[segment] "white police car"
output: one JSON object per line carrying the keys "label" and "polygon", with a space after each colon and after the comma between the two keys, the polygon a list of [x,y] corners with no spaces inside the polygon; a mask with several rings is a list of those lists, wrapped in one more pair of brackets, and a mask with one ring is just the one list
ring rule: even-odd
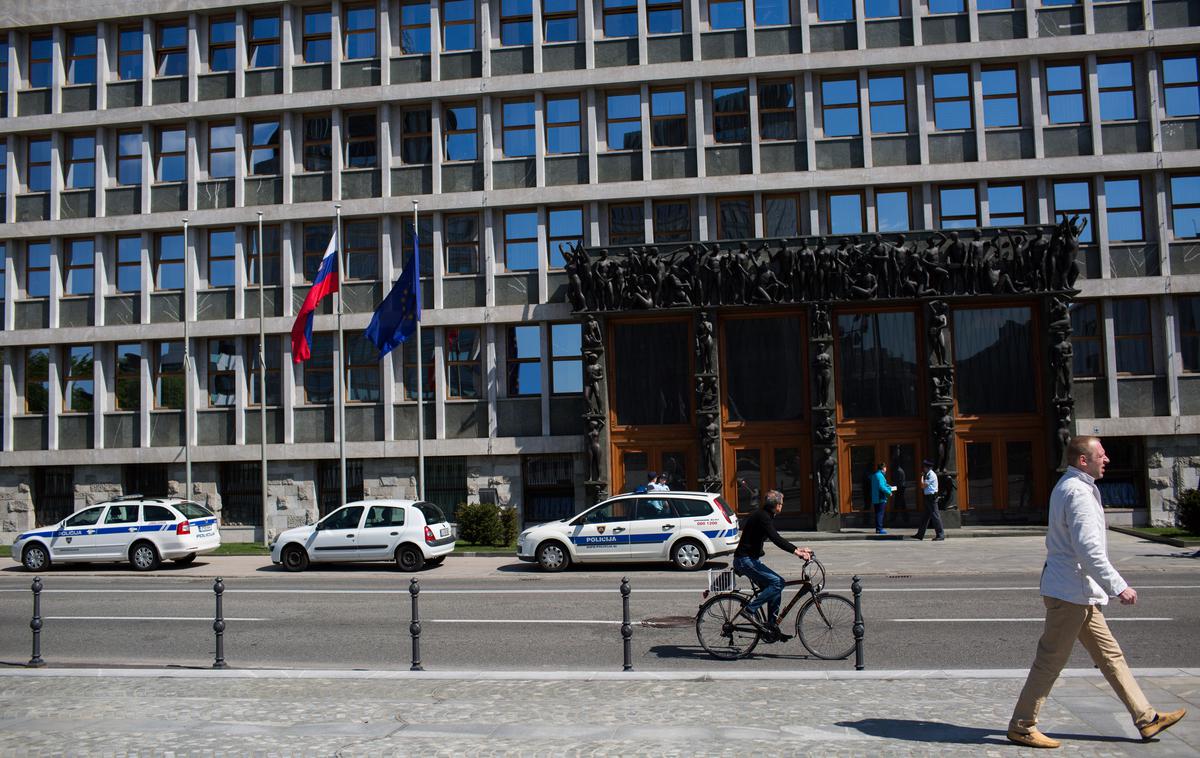
{"label": "white police car", "polygon": [[733,553],[740,538],[735,514],[718,493],[672,491],[640,494],[623,494],[609,499],[571,518],[539,525],[523,531],[518,538],[517,557],[525,561],[536,561],[545,571],[560,571],[573,562],[637,562],[670,561],[681,569],[689,571],[701,569],[709,558]]}
{"label": "white police car", "polygon": [[398,568],[407,572],[417,571],[427,564],[438,565],[454,549],[455,537],[452,528],[440,508],[432,503],[407,500],[367,500],[350,503],[332,512],[315,524],[286,530],[279,535],[271,547],[271,561],[289,571],[303,571],[313,562],[395,561]]}
{"label": "white police car", "polygon": [[36,529],[18,535],[12,546],[12,557],[21,562],[27,571],[44,571],[54,563],[81,562],[129,562],[135,570],[148,571],[158,568],[163,559],[182,564],[190,563],[199,555],[213,552],[221,545],[216,515],[197,503],[175,499],[144,498],[140,495],[130,495],[110,502],[84,508],[53,526]]}

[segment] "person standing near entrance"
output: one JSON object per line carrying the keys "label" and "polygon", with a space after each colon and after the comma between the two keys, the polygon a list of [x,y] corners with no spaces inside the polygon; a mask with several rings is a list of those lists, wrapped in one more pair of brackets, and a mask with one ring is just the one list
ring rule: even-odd
{"label": "person standing near entrance", "polygon": [[1108,459],[1098,437],[1082,436],[1071,438],[1067,450],[1068,467],[1051,494],[1046,538],[1047,554],[1039,587],[1047,613],[1036,656],[1009,723],[1007,738],[1018,745],[1039,748],[1057,748],[1061,744],[1036,729],[1040,710],[1071,653],[1075,639],[1080,641],[1128,710],[1143,740],[1148,740],[1180,720],[1187,711],[1159,712],[1152,708],[1134,678],[1101,610],[1110,597],[1117,597],[1123,605],[1135,605],[1138,593],[1126,583],[1108,560],[1106,540],[1106,524],[1096,480],[1102,479]]}
{"label": "person standing near entrance", "polygon": [[937,503],[938,483],[938,478],[933,469],[933,462],[925,458],[922,462],[923,469],[922,482],[923,496],[927,514],[925,519],[914,537],[918,540],[923,540],[927,528],[932,523],[935,530],[933,541],[944,541],[944,529]]}
{"label": "person standing near entrance", "polygon": [[884,527],[885,512],[888,500],[896,488],[890,485],[887,478],[887,463],[881,462],[872,478],[872,504],[875,512],[876,534],[884,535],[888,534]]}

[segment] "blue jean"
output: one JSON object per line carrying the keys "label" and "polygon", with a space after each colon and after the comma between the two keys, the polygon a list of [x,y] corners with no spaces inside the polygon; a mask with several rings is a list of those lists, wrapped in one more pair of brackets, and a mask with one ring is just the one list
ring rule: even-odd
{"label": "blue jean", "polygon": [[746,607],[748,612],[756,612],[762,605],[767,604],[770,624],[775,624],[781,604],[782,593],[785,583],[783,578],[759,560],[745,556],[735,558],[734,563],[735,571],[749,578],[758,584],[760,589],[756,596]]}
{"label": "blue jean", "polygon": [[887,503],[886,501],[874,504],[875,514],[876,529],[881,531],[884,527],[885,511]]}

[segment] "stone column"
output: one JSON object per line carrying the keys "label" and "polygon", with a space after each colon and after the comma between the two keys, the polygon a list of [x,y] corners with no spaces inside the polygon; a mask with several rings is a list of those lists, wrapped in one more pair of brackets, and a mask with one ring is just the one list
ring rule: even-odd
{"label": "stone column", "polygon": [[695,383],[698,396],[696,422],[699,431],[700,449],[698,479],[700,489],[707,492],[720,492],[723,484],[720,430],[720,396],[716,333],[711,315],[706,311],[701,311],[698,315],[695,327],[696,331]]}
{"label": "stone column", "polygon": [[607,393],[604,346],[602,325],[593,314],[583,318],[582,341],[582,351],[584,359],[584,389],[585,411],[583,416],[585,423],[585,485],[587,505],[592,505],[608,497],[609,486],[608,473]]}
{"label": "stone column", "polygon": [[1061,472],[1066,468],[1066,447],[1074,433],[1074,403],[1072,391],[1073,373],[1073,352],[1070,339],[1072,331],[1069,312],[1070,298],[1068,294],[1056,294],[1043,299],[1045,310],[1044,318],[1047,325],[1048,345],[1047,363],[1048,367],[1046,386],[1050,397],[1047,407],[1050,411],[1048,418],[1052,430],[1052,442],[1048,458],[1054,470]]}
{"label": "stone column", "polygon": [[937,499],[939,510],[954,510],[954,517],[942,516],[945,527],[962,526],[957,512],[956,487],[956,468],[953,389],[953,366],[950,354],[949,303],[944,300],[931,300],[926,304],[925,319],[928,341],[928,358],[927,371],[930,397],[931,455],[939,483]]}
{"label": "stone column", "polygon": [[816,302],[809,309],[809,352],[812,357],[812,375],[810,387],[813,448],[813,507],[815,518],[815,528],[819,531],[837,532],[841,526],[840,505],[838,495],[838,457],[835,397],[833,385],[834,374],[832,356],[832,327],[830,305],[826,302]]}

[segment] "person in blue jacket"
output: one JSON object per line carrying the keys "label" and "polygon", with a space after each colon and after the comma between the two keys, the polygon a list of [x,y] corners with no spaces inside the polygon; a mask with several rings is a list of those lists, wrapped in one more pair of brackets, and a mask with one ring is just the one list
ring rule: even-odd
{"label": "person in blue jacket", "polygon": [[887,464],[882,462],[878,464],[877,470],[872,478],[871,495],[871,501],[875,510],[876,534],[887,534],[884,525],[885,510],[888,500],[896,489],[887,482]]}

